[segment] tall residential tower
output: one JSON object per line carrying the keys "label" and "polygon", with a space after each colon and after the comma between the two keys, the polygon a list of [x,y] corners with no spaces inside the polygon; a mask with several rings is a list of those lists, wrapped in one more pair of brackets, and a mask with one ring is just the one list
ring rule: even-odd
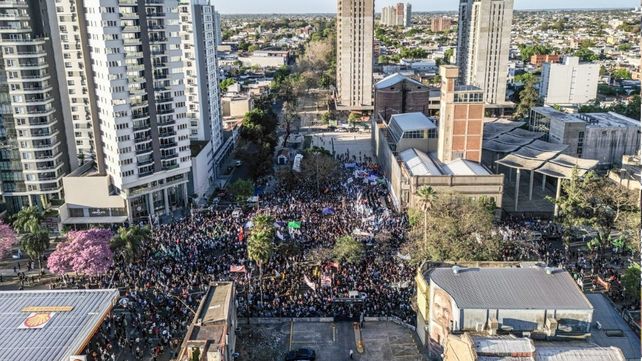
{"label": "tall residential tower", "polygon": [[457,53],[457,64],[460,70],[460,83],[478,86],[483,90],[485,104],[505,104],[508,67],[513,10],[513,0],[461,0],[459,8],[459,21]]}
{"label": "tall residential tower", "polygon": [[373,49],[374,27],[374,0],[338,0],[337,19],[337,108],[345,110],[373,110],[372,82],[373,74]]}

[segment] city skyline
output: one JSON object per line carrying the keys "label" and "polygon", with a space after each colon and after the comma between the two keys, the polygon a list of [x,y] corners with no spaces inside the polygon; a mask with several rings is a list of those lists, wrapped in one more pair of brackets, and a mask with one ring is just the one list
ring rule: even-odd
{"label": "city skyline", "polygon": [[[278,1],[256,3],[244,2],[219,2],[214,5],[223,14],[272,14],[276,13],[283,14],[326,13],[336,13],[336,0],[327,0],[315,1],[314,4],[292,0],[276,0]],[[600,0],[570,0],[562,2],[554,0],[515,0],[515,10],[562,9],[631,8],[640,6],[639,2],[632,0],[615,0],[607,2]],[[439,1],[437,5],[434,0],[417,0],[413,1],[400,1],[412,3],[413,12],[450,11],[457,11],[458,0]],[[375,12],[380,13],[382,7],[397,4],[400,0],[380,0],[375,2]]]}

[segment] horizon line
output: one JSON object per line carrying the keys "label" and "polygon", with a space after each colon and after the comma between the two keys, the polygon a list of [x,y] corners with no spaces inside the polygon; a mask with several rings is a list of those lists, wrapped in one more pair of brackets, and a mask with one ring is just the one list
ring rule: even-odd
{"label": "horizon line", "polygon": [[[607,7],[599,7],[597,8],[594,7],[590,8],[518,8],[513,11],[575,11],[579,10],[584,11],[595,11],[624,10],[633,10],[639,7],[615,7],[611,8]],[[221,12],[221,15],[292,15],[336,15],[336,12],[306,12],[308,13],[300,12],[269,12],[247,13],[225,13]],[[458,12],[458,9],[453,9],[449,10],[421,10],[413,11],[413,13],[435,13],[454,12]],[[381,12],[375,12],[375,14],[381,14]]]}

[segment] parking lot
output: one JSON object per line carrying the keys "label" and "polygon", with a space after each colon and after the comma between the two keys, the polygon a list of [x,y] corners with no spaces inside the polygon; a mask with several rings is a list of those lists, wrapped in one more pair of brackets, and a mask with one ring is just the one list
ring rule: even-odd
{"label": "parking lot", "polygon": [[[354,351],[353,360],[382,361],[418,361],[423,359],[412,331],[406,328],[391,322],[365,322],[362,334],[365,349],[364,353],[357,353],[354,330],[351,322],[299,322],[298,321],[255,325],[242,325],[237,341],[237,351],[241,354],[238,360],[243,361],[282,360],[288,351],[300,348],[310,348],[315,350],[318,361],[340,361],[349,360],[350,349]],[[259,348],[261,352],[255,352]]]}

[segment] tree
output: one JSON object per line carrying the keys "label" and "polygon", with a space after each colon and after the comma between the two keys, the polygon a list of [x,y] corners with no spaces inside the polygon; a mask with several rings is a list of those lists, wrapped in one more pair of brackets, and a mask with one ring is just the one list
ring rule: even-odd
{"label": "tree", "polygon": [[[639,243],[639,232],[630,232],[639,226],[639,211],[635,198],[629,191],[607,178],[598,176],[594,172],[590,172],[580,177],[576,168],[570,180],[562,180],[562,194],[557,201],[550,199],[559,207],[558,220],[565,228],[570,229],[581,226],[588,226],[596,232],[595,242],[601,251],[612,243],[611,234],[615,231],[619,231],[621,237],[625,237],[626,244]],[[636,214],[637,218],[632,215]]]}
{"label": "tree", "polygon": [[428,186],[423,186],[417,190],[417,195],[420,201],[420,206],[424,216],[423,225],[423,236],[424,248],[427,244],[427,227],[428,223],[427,219],[428,213],[432,208],[434,202],[437,197],[437,193],[432,187]]}
{"label": "tree", "polygon": [[320,192],[320,188],[325,186],[337,178],[337,176],[339,169],[339,164],[326,149],[311,148],[306,150],[304,157],[301,163],[301,175],[303,181],[312,180],[316,181],[317,192]]}
{"label": "tree", "polygon": [[230,191],[234,196],[236,202],[246,202],[248,198],[254,194],[254,186],[252,182],[247,180],[238,179],[228,187]]}
{"label": "tree", "polygon": [[624,68],[619,68],[615,70],[614,70],[611,76],[617,80],[621,80],[630,79],[632,78],[631,72],[628,70]]}
{"label": "tree", "polygon": [[38,229],[30,232],[23,235],[20,240],[20,246],[31,259],[38,262],[39,266],[42,272],[42,256],[46,250],[50,247],[50,240],[49,235],[47,231],[42,229]]}
{"label": "tree", "polygon": [[231,85],[235,84],[235,80],[232,78],[226,78],[220,82],[220,85],[221,93],[225,93]]}
{"label": "tree", "polygon": [[261,291],[261,301],[263,300],[262,281],[262,266],[268,262],[274,250],[274,240],[276,233],[274,225],[274,221],[272,217],[265,215],[256,215],[252,221],[253,224],[250,236],[247,243],[248,258],[256,263],[259,268],[259,280]]}
{"label": "tree", "polygon": [[589,49],[585,47],[581,48],[575,52],[574,56],[575,56],[579,57],[581,61],[586,62],[593,62],[599,59],[598,55]]}
{"label": "tree", "polygon": [[452,48],[450,48],[444,51],[444,57],[443,59],[446,64],[450,64],[451,63],[451,59],[454,53],[454,49]]}
{"label": "tree", "polygon": [[624,288],[624,292],[625,300],[632,303],[639,302],[640,297],[640,293],[641,275],[640,277],[641,269],[640,264],[636,262],[631,263],[622,276],[621,281]]}
{"label": "tree", "polygon": [[325,124],[329,124],[331,117],[331,116],[330,112],[326,112],[321,115],[321,121]]}
{"label": "tree", "polygon": [[37,207],[29,207],[25,208],[22,208],[14,217],[13,225],[15,230],[20,234],[22,234],[30,232],[34,232],[40,229],[40,226],[44,219],[44,213]]}
{"label": "tree", "polygon": [[[497,260],[501,256],[502,242],[493,226],[494,215],[483,202],[461,195],[444,193],[435,198],[427,215],[424,219],[426,224],[417,221],[416,216],[408,240],[404,246],[404,253],[411,254],[413,262],[418,264],[427,259],[437,261],[472,261]],[[423,236],[424,226],[427,230],[425,240]]]}
{"label": "tree", "polygon": [[108,243],[112,237],[112,233],[110,230],[93,228],[85,231],[75,231],[67,233],[67,240],[59,244],[54,252],[49,256],[47,265],[52,272],[58,274],[62,274],[73,271],[79,274],[88,275],[92,276],[107,272],[113,263],[113,255]]}
{"label": "tree", "polygon": [[121,252],[127,261],[134,261],[139,252],[140,246],[143,242],[151,239],[151,230],[147,227],[142,227],[137,225],[133,225],[129,227],[120,227],[115,235],[111,240],[110,246],[113,251]]}
{"label": "tree", "polygon": [[17,238],[16,234],[12,228],[8,225],[0,221],[0,259],[4,258],[11,250],[12,246],[16,243]]}
{"label": "tree", "polygon": [[282,117],[285,127],[285,135],[284,135],[282,147],[286,147],[288,138],[290,137],[292,125],[295,121],[299,120],[299,117],[293,104],[289,102],[286,102],[283,107],[283,117]]}
{"label": "tree", "polygon": [[335,245],[333,249],[333,255],[337,260],[341,261],[345,261],[349,263],[358,263],[362,258],[364,254],[364,247],[362,242],[353,238],[353,236],[345,235],[340,237],[335,241]]}
{"label": "tree", "polygon": [[199,347],[192,347],[191,360],[189,361],[200,361],[201,357],[200,358],[201,354],[200,349]]}
{"label": "tree", "polygon": [[520,101],[517,108],[515,115],[514,114],[515,119],[522,119],[528,116],[530,109],[536,105],[539,99],[539,95],[535,86],[537,78],[533,76],[526,78],[524,88],[519,94]]}

